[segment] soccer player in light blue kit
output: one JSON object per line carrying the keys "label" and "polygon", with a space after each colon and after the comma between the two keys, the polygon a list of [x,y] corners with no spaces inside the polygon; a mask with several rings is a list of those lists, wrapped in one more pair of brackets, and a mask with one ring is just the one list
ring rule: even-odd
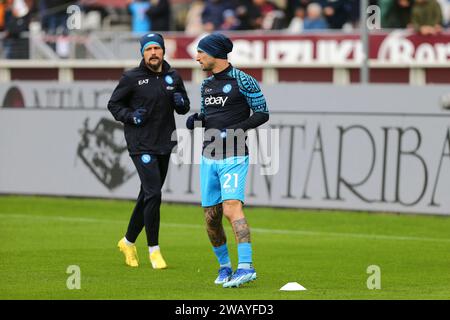
{"label": "soccer player in light blue kit", "polygon": [[[245,185],[249,165],[248,150],[246,144],[246,131],[255,128],[269,120],[269,114],[265,99],[256,80],[242,71],[234,67],[228,62],[227,54],[232,51],[233,44],[227,37],[219,33],[214,33],[205,37],[199,42],[197,50],[197,60],[204,71],[211,71],[213,75],[203,81],[201,88],[201,114],[195,113],[189,117],[186,124],[189,129],[193,129],[196,122],[200,120],[205,129],[205,136],[200,167],[201,181],[201,195],[206,221],[207,232],[215,254],[220,265],[218,276],[214,282],[225,287],[236,287],[256,279],[256,272],[253,265],[251,240],[249,226],[243,212]],[[232,267],[228,252],[227,241],[222,222],[223,215],[228,219],[232,226],[237,243],[238,263],[236,271],[232,273]]]}

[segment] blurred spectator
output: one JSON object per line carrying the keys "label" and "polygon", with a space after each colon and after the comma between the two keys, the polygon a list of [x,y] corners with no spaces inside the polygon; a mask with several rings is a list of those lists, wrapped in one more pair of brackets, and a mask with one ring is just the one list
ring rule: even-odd
{"label": "blurred spectator", "polygon": [[381,23],[383,28],[406,28],[410,24],[411,20],[412,4],[413,6],[412,0],[380,0],[380,6],[382,10]]}
{"label": "blurred spectator", "polygon": [[443,23],[442,11],[439,3],[435,0],[415,0],[412,11],[412,24],[415,30],[416,31],[423,35],[434,35],[440,33],[442,30],[442,21]]}
{"label": "blurred spectator", "polygon": [[293,18],[296,17],[296,11],[300,0],[287,0],[286,2],[286,6],[284,10],[285,14],[285,22],[287,27],[289,26]]}
{"label": "blurred spectator", "polygon": [[317,3],[312,3],[307,6],[306,16],[304,20],[303,27],[304,30],[314,30],[327,29],[328,27],[327,23],[323,17],[322,14],[322,7]]}
{"label": "blurred spectator", "polygon": [[23,34],[29,30],[29,27],[31,12],[33,5],[33,0],[12,0],[7,6],[5,12],[6,35],[4,41],[4,45],[5,57],[8,59],[25,59],[29,58],[29,42],[28,37]]}
{"label": "blurred spectator", "polygon": [[313,3],[317,3],[321,4],[322,7],[324,3],[323,3],[319,0],[298,0],[297,3],[296,8],[298,9],[302,9],[305,15],[306,15],[306,8],[307,8],[309,4]]}
{"label": "blurred spectator", "polygon": [[151,28],[151,22],[146,12],[150,8],[151,4],[149,0],[128,0],[128,10],[130,11],[132,19],[132,23],[131,28],[133,32],[138,33],[143,33],[148,32]]}
{"label": "blurred spectator", "polygon": [[[294,1],[294,16],[289,20],[288,27],[288,31],[294,33],[302,32],[303,30],[303,24],[306,14],[306,9],[309,4],[316,2],[315,0],[296,0],[298,1]],[[293,5],[288,5],[288,7]]]}
{"label": "blurred spectator", "polygon": [[[352,29],[359,26],[360,12],[360,0],[288,0],[288,6],[286,11],[292,10],[291,7],[294,6],[294,15],[289,25],[288,29],[291,31],[298,28],[299,24],[304,18],[306,14],[306,9],[310,3],[315,3],[320,4],[322,8],[322,13],[327,23],[329,29]],[[378,5],[378,0],[369,0],[369,5]],[[289,13],[286,13],[286,17],[289,18]],[[395,1],[393,0],[383,0],[386,1]]]}
{"label": "blurred spectator", "polygon": [[[360,0],[349,0],[351,9],[350,10],[350,14],[349,21],[352,25],[354,29],[355,28],[359,27],[360,13]],[[369,4],[370,5],[374,4],[375,1],[371,0]]]}
{"label": "blurred spectator", "polygon": [[352,3],[347,0],[321,0],[320,2],[324,8],[323,13],[327,21],[329,28],[334,29],[341,29],[346,23],[350,21],[350,16],[352,9]]}
{"label": "blurred spectator", "polygon": [[287,29],[288,32],[293,33],[301,33],[303,30],[305,14],[305,10],[303,8],[299,7],[295,9],[295,14],[293,18],[291,20]]}
{"label": "blurred spectator", "polygon": [[60,34],[68,35],[68,31],[66,22],[68,17],[67,12],[67,8],[71,5],[75,4],[78,1],[62,0],[42,0],[38,1],[39,5],[39,9],[41,17],[41,21],[42,29],[49,34],[53,35]]}
{"label": "blurred spectator", "polygon": [[236,17],[235,13],[233,9],[228,9],[223,12],[224,21],[220,28],[222,30],[237,30],[239,27],[239,21]]}
{"label": "blurred spectator", "polygon": [[202,19],[203,27],[206,32],[210,32],[216,30],[220,30],[224,22],[224,13],[226,10],[233,9],[229,1],[219,0],[206,0],[205,6],[202,15]]}
{"label": "blurred spectator", "polygon": [[77,3],[77,1],[63,0],[43,0],[38,2],[42,29],[50,36],[46,38],[48,44],[56,53],[60,58],[68,58],[70,51],[70,42],[68,37],[69,31],[67,24],[68,15],[67,10],[68,7]]}
{"label": "blurred spectator", "polygon": [[[0,31],[3,31],[5,28],[5,17],[7,5],[7,1],[5,0],[0,0]],[[10,2],[9,0],[8,2]]]}
{"label": "blurred spectator", "polygon": [[250,14],[251,24],[252,28],[257,29],[279,29],[281,26],[282,20],[284,17],[284,13],[273,3],[269,1],[265,0],[253,0],[253,5],[250,9]]}
{"label": "blurred spectator", "polygon": [[170,4],[168,0],[150,0],[151,6],[146,12],[151,22],[151,26],[150,30],[157,31],[166,31],[170,30],[171,13],[171,9]]}
{"label": "blurred spectator", "polygon": [[235,15],[239,22],[238,29],[241,30],[248,30],[252,29],[252,25],[250,13],[252,6],[252,0],[245,0],[241,1],[234,1]]}
{"label": "blurred spectator", "polygon": [[445,27],[448,27],[450,23],[450,0],[438,0],[439,4],[440,3],[443,16],[443,23]]}
{"label": "blurred spectator", "polygon": [[204,10],[204,1],[198,0],[192,4],[187,14],[186,19],[186,25],[185,32],[190,35],[198,35],[202,33],[203,31],[202,17],[202,13]]}

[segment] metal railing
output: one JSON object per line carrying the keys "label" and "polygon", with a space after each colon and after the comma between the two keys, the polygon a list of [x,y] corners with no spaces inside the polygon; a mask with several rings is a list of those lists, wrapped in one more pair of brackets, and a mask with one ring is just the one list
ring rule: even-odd
{"label": "metal railing", "polygon": [[[61,82],[74,82],[74,69],[92,69],[93,71],[101,69],[130,69],[138,65],[139,60],[42,60],[38,61],[34,60],[0,60],[0,83],[10,82],[12,78],[10,73],[14,69],[30,69],[38,71],[40,69],[58,69],[58,80]],[[351,83],[351,71],[359,68],[361,64],[349,62],[347,63],[333,64],[325,63],[290,64],[282,63],[247,63],[244,65],[236,64],[235,66],[239,68],[254,69],[262,69],[262,82],[268,84],[279,83],[279,71],[283,69],[306,69],[310,68],[319,69],[332,69],[333,73],[332,82],[335,84],[346,85]],[[373,60],[369,60],[369,65],[371,69],[388,69],[392,68],[409,70],[409,83],[412,85],[426,85],[426,69],[433,68],[449,68],[448,64],[429,64],[425,63],[419,64],[402,64],[386,63]],[[170,63],[174,68],[191,70],[191,78],[193,82],[199,83],[206,77],[206,73],[201,70],[197,62],[193,60],[171,60]]]}

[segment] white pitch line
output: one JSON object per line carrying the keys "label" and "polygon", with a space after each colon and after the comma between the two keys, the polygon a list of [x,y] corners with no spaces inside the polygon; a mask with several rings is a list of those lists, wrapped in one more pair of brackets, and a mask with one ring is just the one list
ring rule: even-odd
{"label": "white pitch line", "polygon": [[[450,243],[450,239],[446,238],[434,238],[422,237],[400,236],[373,234],[355,233],[342,233],[332,232],[310,231],[298,230],[276,229],[254,228],[252,226],[251,231],[257,233],[262,233],[286,235],[316,236],[327,237],[339,237],[356,238],[374,240],[408,241],[415,241],[438,242]],[[0,218],[11,218],[47,220],[73,222],[103,223],[118,224],[125,224],[128,222],[124,220],[96,219],[98,218],[71,217],[61,216],[45,216],[21,214],[10,214],[6,213],[4,214],[0,214]],[[177,228],[185,228],[204,229],[204,225],[171,223],[161,223],[161,226]]]}

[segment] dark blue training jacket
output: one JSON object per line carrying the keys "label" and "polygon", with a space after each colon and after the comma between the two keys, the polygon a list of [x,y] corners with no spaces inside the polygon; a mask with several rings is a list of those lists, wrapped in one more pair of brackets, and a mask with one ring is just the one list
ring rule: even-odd
{"label": "dark blue training jacket", "polygon": [[[174,115],[174,110],[180,114],[186,114],[190,108],[190,103],[182,80],[176,70],[171,68],[168,63],[164,60],[161,74],[150,71],[143,59],[139,66],[124,73],[113,93],[108,104],[108,108],[116,120],[124,123],[124,131],[129,153],[133,155],[145,153],[156,154],[170,154],[177,141],[171,141],[172,132],[176,129]],[[132,118],[132,112],[140,108],[145,108],[147,112],[144,118],[144,122],[138,126],[134,124]],[[176,108],[174,104],[173,92],[180,92],[184,99],[184,106],[180,108]]]}

